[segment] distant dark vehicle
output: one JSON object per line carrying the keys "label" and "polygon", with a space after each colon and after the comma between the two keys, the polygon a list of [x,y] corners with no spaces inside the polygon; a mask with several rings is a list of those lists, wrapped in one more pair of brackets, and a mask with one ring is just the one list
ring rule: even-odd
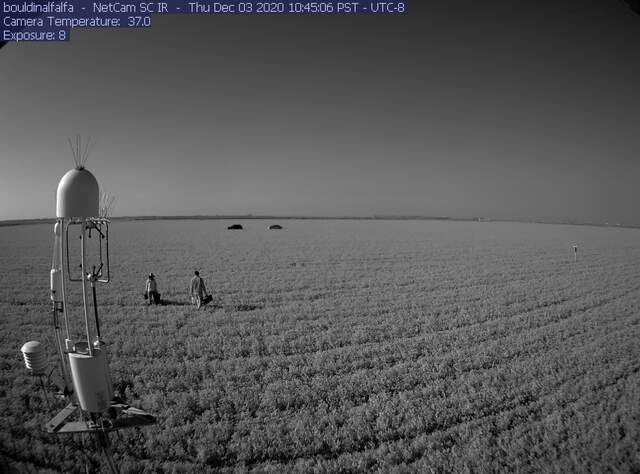
{"label": "distant dark vehicle", "polygon": [[280,225],[276,224],[268,226],[270,227],[267,228],[271,230],[277,230],[282,229],[284,228]]}
{"label": "distant dark vehicle", "polygon": [[232,225],[227,227],[228,230],[242,230],[243,228],[243,226],[239,224],[234,224]]}

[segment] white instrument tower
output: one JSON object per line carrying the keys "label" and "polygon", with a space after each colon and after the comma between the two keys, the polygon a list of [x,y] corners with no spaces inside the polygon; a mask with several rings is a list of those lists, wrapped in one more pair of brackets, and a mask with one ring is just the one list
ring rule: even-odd
{"label": "white instrument tower", "polygon": [[[63,384],[62,394],[69,399],[69,404],[46,424],[47,432],[61,434],[84,433],[93,434],[112,472],[118,472],[110,451],[109,432],[129,427],[155,424],[155,417],[139,409],[130,406],[115,398],[107,358],[107,345],[101,336],[96,289],[98,283],[107,283],[111,280],[109,260],[109,221],[106,216],[99,216],[100,196],[98,182],[92,173],[84,167],[89,147],[82,150],[79,138],[72,149],[77,166],[65,174],[57,185],[56,222],[54,226],[54,244],[50,283],[54,332]],[[21,349],[27,367],[32,374],[42,376],[46,363],[43,346],[36,341],[29,341]],[[82,310],[70,303],[80,299],[79,288],[81,292]],[[75,413],[81,414],[78,421],[66,421]],[[79,241],[79,249],[71,246]]]}

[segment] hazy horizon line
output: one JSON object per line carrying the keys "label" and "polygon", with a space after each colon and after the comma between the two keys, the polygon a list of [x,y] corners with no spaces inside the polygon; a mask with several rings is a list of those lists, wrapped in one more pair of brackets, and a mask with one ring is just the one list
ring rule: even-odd
{"label": "hazy horizon line", "polygon": [[[564,220],[542,219],[528,219],[477,217],[461,217],[414,215],[396,215],[338,216],[281,215],[256,215],[250,214],[208,215],[195,214],[197,215],[148,215],[126,216],[110,216],[109,220],[113,221],[176,220],[231,220],[235,219],[252,220],[273,220],[277,219],[286,220],[429,220],[471,222],[507,222],[566,225],[609,227],[639,229],[640,225],[618,223],[581,221],[569,219]],[[5,226],[45,223],[56,223],[56,217],[48,217],[44,218],[8,219],[0,219],[0,227]]]}

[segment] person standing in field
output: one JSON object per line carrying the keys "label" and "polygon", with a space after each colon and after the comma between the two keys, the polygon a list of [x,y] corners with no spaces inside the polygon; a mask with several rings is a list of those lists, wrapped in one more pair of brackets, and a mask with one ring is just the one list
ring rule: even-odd
{"label": "person standing in field", "polygon": [[158,299],[157,292],[157,283],[154,274],[151,272],[148,276],[145,287],[145,291],[149,305],[153,304],[151,303],[157,304]]}
{"label": "person standing in field", "polygon": [[196,270],[191,280],[190,285],[190,292],[193,305],[194,304],[199,308],[201,307],[205,298],[207,294],[206,288],[203,279],[199,276],[199,271]]}

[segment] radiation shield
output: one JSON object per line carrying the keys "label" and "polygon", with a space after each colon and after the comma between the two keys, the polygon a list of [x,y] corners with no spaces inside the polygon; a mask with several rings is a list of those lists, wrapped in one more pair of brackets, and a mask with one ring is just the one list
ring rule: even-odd
{"label": "radiation shield", "polygon": [[25,365],[34,375],[44,374],[47,362],[45,351],[41,343],[37,341],[29,341],[22,346],[21,351],[24,359]]}

